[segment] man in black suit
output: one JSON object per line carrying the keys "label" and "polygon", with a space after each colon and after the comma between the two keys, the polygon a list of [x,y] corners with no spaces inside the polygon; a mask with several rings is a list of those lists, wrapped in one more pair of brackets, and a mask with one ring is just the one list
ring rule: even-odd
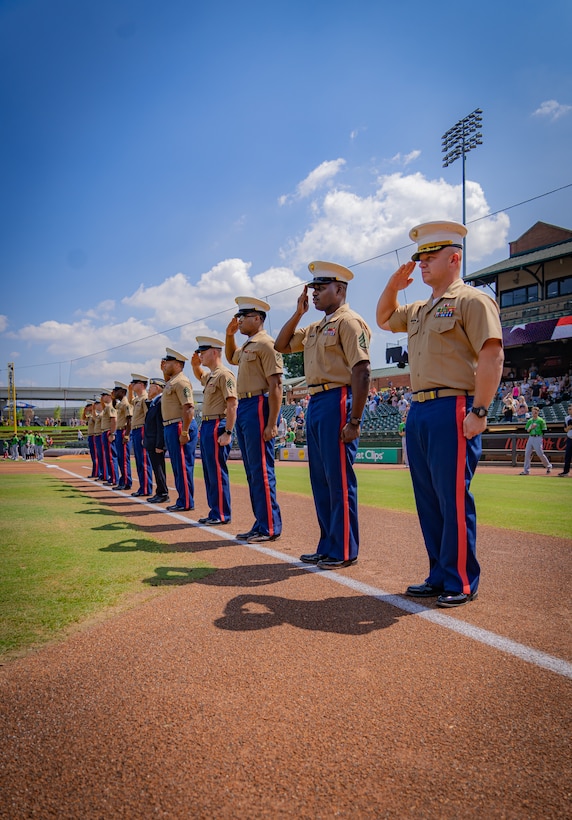
{"label": "man in black suit", "polygon": [[148,408],[144,424],[143,447],[148,451],[156,483],[156,494],[148,499],[148,503],[161,503],[169,501],[168,489],[166,481],[165,460],[165,445],[163,427],[163,419],[161,409],[161,396],[165,381],[159,378],[151,378],[149,383],[147,404]]}

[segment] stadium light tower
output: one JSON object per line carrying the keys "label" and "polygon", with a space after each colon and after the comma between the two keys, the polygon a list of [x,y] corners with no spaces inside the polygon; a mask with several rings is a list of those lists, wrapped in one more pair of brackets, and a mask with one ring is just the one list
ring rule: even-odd
{"label": "stadium light tower", "polygon": [[[443,165],[444,169],[461,157],[462,161],[462,223],[466,226],[466,156],[468,152],[482,143],[482,110],[478,108],[460,120],[442,136]],[[465,238],[463,238],[463,280],[466,276],[466,255]]]}

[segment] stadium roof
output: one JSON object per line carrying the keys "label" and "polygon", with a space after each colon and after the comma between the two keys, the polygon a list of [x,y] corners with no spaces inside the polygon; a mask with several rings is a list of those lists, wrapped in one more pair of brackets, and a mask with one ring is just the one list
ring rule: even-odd
{"label": "stadium roof", "polygon": [[468,275],[464,281],[477,285],[487,283],[502,273],[515,270],[520,270],[552,260],[568,256],[572,256],[572,240],[571,240],[540,249],[514,256]]}

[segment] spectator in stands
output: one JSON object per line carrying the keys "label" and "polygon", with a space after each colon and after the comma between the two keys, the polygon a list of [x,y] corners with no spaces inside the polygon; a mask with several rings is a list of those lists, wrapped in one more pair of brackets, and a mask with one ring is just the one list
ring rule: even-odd
{"label": "spectator in stands", "polygon": [[303,444],[305,437],[305,415],[303,411],[297,415],[295,421],[296,426],[295,431],[295,441],[299,444]]}
{"label": "spectator in stands", "polygon": [[504,410],[503,417],[504,421],[508,422],[512,422],[514,413],[516,409],[516,402],[512,395],[510,390],[503,399],[503,404]]}
{"label": "spectator in stands", "polygon": [[517,401],[516,416],[518,422],[524,422],[529,416],[528,406],[524,396],[521,395]]}
{"label": "spectator in stands", "polygon": [[568,407],[568,412],[564,423],[564,427],[566,434],[566,443],[564,463],[563,470],[558,475],[558,477],[563,477],[569,475],[572,458],[572,403]]}
{"label": "spectator in stands", "polygon": [[277,429],[278,429],[277,437],[279,441],[279,447],[284,447],[286,444],[286,438],[288,431],[288,425],[285,416],[281,414]]}
{"label": "spectator in stands", "polygon": [[549,385],[548,390],[549,398],[551,403],[556,403],[560,398],[560,385],[557,379],[553,379]]}
{"label": "spectator in stands", "polygon": [[535,405],[539,403],[540,397],[541,387],[541,383],[537,376],[532,379],[531,392],[532,404]]}
{"label": "spectator in stands", "polygon": [[399,399],[397,404],[397,408],[402,418],[406,415],[409,405],[403,394]]}
{"label": "spectator in stands", "polygon": [[526,422],[525,427],[526,431],[529,435],[526,445],[523,471],[519,475],[529,475],[533,450],[536,453],[546,468],[546,473],[550,474],[552,467],[550,462],[544,453],[542,445],[543,443],[543,435],[547,428],[546,420],[539,415],[539,407],[533,406],[530,419]]}

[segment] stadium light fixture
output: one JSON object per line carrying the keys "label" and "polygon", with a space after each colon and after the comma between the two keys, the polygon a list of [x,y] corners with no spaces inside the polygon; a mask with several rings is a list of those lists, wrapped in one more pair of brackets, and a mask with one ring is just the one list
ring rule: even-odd
{"label": "stadium light fixture", "polygon": [[[473,149],[482,144],[482,110],[478,108],[460,120],[442,136],[442,151],[445,155],[443,159],[443,167],[446,168],[458,159],[462,157],[462,223],[466,226],[466,155]],[[466,279],[466,241],[463,237],[463,279]]]}

